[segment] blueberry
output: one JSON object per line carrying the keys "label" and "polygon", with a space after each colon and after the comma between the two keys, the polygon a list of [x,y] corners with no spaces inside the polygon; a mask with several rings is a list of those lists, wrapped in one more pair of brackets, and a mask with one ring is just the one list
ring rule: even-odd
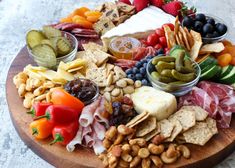
{"label": "blueberry", "polygon": [[203,24],[203,23],[199,21],[195,21],[194,24],[194,30],[198,32],[202,32]]}
{"label": "blueberry", "polygon": [[134,65],[138,68],[142,67],[142,63],[140,62],[138,62]]}
{"label": "blueberry", "polygon": [[156,51],[156,55],[164,54],[164,50],[161,48]]}
{"label": "blueberry", "polygon": [[148,62],[148,60],[144,59],[142,59],[141,62],[143,64]]}
{"label": "blueberry", "polygon": [[203,27],[203,32],[204,34],[213,33],[214,29],[214,28],[210,23],[206,23]]}
{"label": "blueberry", "polygon": [[147,67],[147,63],[144,63],[143,66],[145,69]]}
{"label": "blueberry", "polygon": [[148,86],[148,81],[145,79],[144,79],[141,81],[142,85],[147,86]]}
{"label": "blueberry", "polygon": [[213,32],[213,37],[219,37],[221,35],[216,31]]}
{"label": "blueberry", "polygon": [[139,69],[135,67],[133,67],[132,70],[133,74],[135,74],[139,73]]}
{"label": "blueberry", "polygon": [[192,18],[188,16],[184,17],[184,18],[182,22],[183,26],[185,26],[189,28],[193,26],[194,22]]}
{"label": "blueberry", "polygon": [[199,21],[204,23],[206,20],[206,18],[204,14],[197,14],[195,18],[195,20]]}
{"label": "blueberry", "polygon": [[212,25],[215,25],[215,20],[213,18],[209,18],[209,20],[208,18],[206,22]]}
{"label": "blueberry", "polygon": [[150,55],[146,57],[147,60],[152,59],[153,56]]}
{"label": "blueberry", "polygon": [[138,80],[142,80],[143,76],[142,74],[138,73],[135,75],[135,78]]}
{"label": "blueberry", "polygon": [[226,33],[227,31],[227,26],[223,24],[219,24],[216,28],[216,29],[220,35],[222,35]]}
{"label": "blueberry", "polygon": [[148,69],[151,74],[153,71],[155,71],[155,66],[151,63],[150,62]]}
{"label": "blueberry", "polygon": [[133,73],[132,70],[133,69],[127,69],[125,72],[127,75]]}
{"label": "blueberry", "polygon": [[135,75],[134,74],[130,74],[126,76],[128,77],[126,78],[129,78],[135,81],[136,79],[135,80]]}
{"label": "blueberry", "polygon": [[147,74],[146,73],[146,68],[142,67],[140,69],[140,73],[143,75]]}

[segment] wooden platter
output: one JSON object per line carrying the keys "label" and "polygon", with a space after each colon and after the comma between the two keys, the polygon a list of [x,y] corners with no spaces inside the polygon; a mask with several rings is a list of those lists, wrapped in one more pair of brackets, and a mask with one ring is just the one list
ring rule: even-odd
{"label": "wooden platter", "polygon": [[[23,107],[21,98],[18,95],[17,90],[14,85],[12,80],[14,75],[23,70],[24,67],[28,64],[34,64],[32,59],[29,56],[25,46],[18,54],[12,63],[9,70],[6,83],[6,95],[10,113],[11,118],[16,130],[21,138],[26,144],[32,150],[38,155],[48,162],[56,167],[76,168],[80,167],[84,168],[93,167],[103,167],[101,162],[91,149],[81,147],[77,147],[75,151],[71,153],[67,152],[66,148],[59,145],[54,145],[50,146],[49,143],[52,139],[49,139],[41,141],[36,141],[30,134],[29,128],[29,124],[32,120],[31,116],[26,114],[26,109]],[[182,158],[172,165],[166,166],[164,167],[184,167],[191,168],[212,167],[220,162],[232,152],[234,151],[235,147],[235,117],[233,117],[231,127],[228,129],[220,129],[218,135],[216,135],[203,147],[192,145],[189,146],[192,155],[191,159],[186,160]]]}

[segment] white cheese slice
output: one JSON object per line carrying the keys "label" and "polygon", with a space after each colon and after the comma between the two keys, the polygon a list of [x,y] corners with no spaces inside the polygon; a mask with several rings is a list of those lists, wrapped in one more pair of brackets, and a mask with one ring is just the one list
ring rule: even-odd
{"label": "white cheese slice", "polygon": [[150,6],[139,12],[128,19],[123,23],[112,29],[104,34],[101,38],[101,39],[106,40],[114,37],[121,36],[130,36],[138,38],[142,38],[142,37],[146,36],[157,28],[161,27],[163,24],[168,23],[174,23],[175,18],[171,15],[166,13],[159,8],[158,8],[154,6]]}
{"label": "white cheese slice", "polygon": [[169,116],[177,110],[177,102],[175,96],[169,93],[155,89],[156,88],[145,86],[144,86],[135,90],[135,91],[131,96],[134,106],[135,109],[139,114],[145,111],[149,112],[150,114],[151,115],[156,117],[158,121],[168,118]]}

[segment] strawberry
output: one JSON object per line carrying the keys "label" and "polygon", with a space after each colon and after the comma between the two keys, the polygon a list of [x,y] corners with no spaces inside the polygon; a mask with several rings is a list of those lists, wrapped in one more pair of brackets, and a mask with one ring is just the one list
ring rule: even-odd
{"label": "strawberry", "polygon": [[150,4],[151,4],[157,7],[162,8],[162,7],[164,4],[164,0],[150,0]]}
{"label": "strawberry", "polygon": [[118,1],[126,4],[131,5],[131,4],[130,0],[120,0]]}
{"label": "strawberry", "polygon": [[134,0],[133,3],[133,4],[135,7],[137,12],[141,11],[142,10],[148,6],[149,2],[149,0]]}
{"label": "strawberry", "polygon": [[166,12],[174,16],[177,16],[180,12],[181,8],[182,10],[183,4],[183,3],[179,1],[173,1],[171,2],[170,2],[162,6],[162,9]]}

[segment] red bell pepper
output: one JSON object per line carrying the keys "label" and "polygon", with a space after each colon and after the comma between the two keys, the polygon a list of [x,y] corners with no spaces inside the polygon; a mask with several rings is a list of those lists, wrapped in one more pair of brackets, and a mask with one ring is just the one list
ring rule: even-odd
{"label": "red bell pepper", "polygon": [[76,136],[79,126],[78,121],[74,121],[70,123],[65,125],[58,125],[53,128],[52,133],[54,140],[49,144],[52,145],[56,143],[58,143],[62,145],[66,145]]}
{"label": "red bell pepper", "polygon": [[38,117],[46,114],[45,113],[45,112],[48,107],[52,105],[52,103],[45,103],[37,102],[35,103],[34,103],[32,108],[31,111],[28,111],[27,114],[31,114],[33,118],[34,117]]}
{"label": "red bell pepper", "polygon": [[80,112],[74,109],[67,106],[61,105],[50,105],[46,110],[45,115],[40,116],[35,118],[36,120],[42,118],[46,118],[49,122],[55,124],[53,125],[60,124],[64,124],[69,123],[74,121],[78,121],[78,120],[80,113]]}

